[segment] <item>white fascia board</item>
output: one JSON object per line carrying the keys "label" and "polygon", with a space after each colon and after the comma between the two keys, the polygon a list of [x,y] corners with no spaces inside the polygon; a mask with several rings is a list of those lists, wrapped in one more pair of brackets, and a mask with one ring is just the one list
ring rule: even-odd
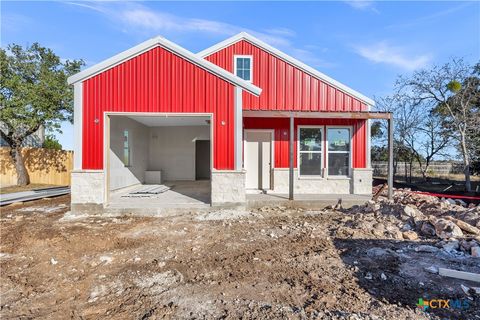
{"label": "white fascia board", "polygon": [[264,42],[245,32],[241,32],[198,53],[197,55],[204,58],[212,54],[241,40],[245,40],[265,50],[283,60],[297,67],[307,73],[317,78],[326,82],[336,88],[358,99],[367,104],[368,107],[376,105],[375,104],[374,100],[358,92],[330,77],[298,60]]}
{"label": "white fascia board", "polygon": [[238,77],[218,66],[200,57],[180,46],[162,37],[158,36],[129,49],[101,62],[78,73],[69,77],[68,80],[68,84],[73,84],[94,76],[145,52],[157,46],[162,47],[169,51],[202,68],[208,72],[214,74],[228,82],[238,86],[257,96],[259,96],[262,90],[256,86]]}
{"label": "white fascia board", "polygon": [[83,147],[82,143],[83,137],[83,82],[78,82],[74,84],[74,170],[80,170],[83,168],[82,163],[82,159]]}

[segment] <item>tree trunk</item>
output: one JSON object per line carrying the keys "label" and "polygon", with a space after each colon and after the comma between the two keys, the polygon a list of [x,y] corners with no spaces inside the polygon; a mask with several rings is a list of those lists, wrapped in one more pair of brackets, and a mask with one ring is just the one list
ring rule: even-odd
{"label": "tree trunk", "polygon": [[23,157],[21,153],[21,149],[18,145],[16,146],[12,146],[10,152],[10,154],[14,162],[16,170],[17,176],[17,185],[24,186],[30,184],[30,178],[24,163]]}
{"label": "tree trunk", "polygon": [[471,192],[470,168],[470,161],[466,144],[465,138],[465,134],[461,131],[461,140],[460,140],[463,159],[464,165],[465,185],[465,191],[467,192]]}

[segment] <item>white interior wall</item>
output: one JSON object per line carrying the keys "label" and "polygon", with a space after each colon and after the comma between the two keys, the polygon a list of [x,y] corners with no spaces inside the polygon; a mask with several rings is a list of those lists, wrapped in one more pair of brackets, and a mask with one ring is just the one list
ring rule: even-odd
{"label": "white interior wall", "polygon": [[162,170],[162,180],[195,180],[195,140],[210,140],[210,128],[207,124],[203,126],[176,126],[150,127],[149,159],[148,164],[148,170]]}
{"label": "white interior wall", "polygon": [[[123,116],[111,116],[110,127],[109,174],[109,184],[110,190],[126,187],[144,182],[144,173],[148,166],[149,127],[143,125],[138,122]],[[131,154],[131,166],[127,167],[123,164],[124,129],[129,131]]]}

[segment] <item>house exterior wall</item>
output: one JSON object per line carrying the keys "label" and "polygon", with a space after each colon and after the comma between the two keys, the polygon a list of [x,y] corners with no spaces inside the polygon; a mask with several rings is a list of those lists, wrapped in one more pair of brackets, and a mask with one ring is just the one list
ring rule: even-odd
{"label": "house exterior wall", "polygon": [[[299,125],[315,125],[326,126],[337,125],[352,126],[352,168],[367,168],[367,148],[366,141],[367,129],[366,120],[346,119],[327,119],[305,118],[299,118],[294,120],[294,137],[295,141],[294,146],[294,167],[297,168],[297,143],[298,139],[297,135],[298,131],[297,129]],[[264,118],[244,117],[244,129],[274,129],[274,168],[289,168],[289,118]]]}
{"label": "house exterior wall", "polygon": [[301,111],[367,111],[368,107],[365,103],[315,77],[245,40],[241,40],[204,58],[230,72],[234,73],[234,55],[253,55],[253,84],[263,89],[259,97],[243,92],[243,110],[278,110]]}
{"label": "house exterior wall", "polygon": [[184,113],[212,113],[214,159],[213,168],[224,170],[234,170],[234,86],[229,83],[169,51],[161,47],[156,47],[88,79],[83,82],[82,166],[83,170],[103,170],[104,143],[103,138],[104,112],[161,112]]}

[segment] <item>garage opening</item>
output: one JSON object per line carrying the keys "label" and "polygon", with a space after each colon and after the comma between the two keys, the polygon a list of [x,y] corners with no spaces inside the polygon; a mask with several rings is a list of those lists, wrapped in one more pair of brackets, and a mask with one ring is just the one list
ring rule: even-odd
{"label": "garage opening", "polygon": [[108,117],[107,142],[106,148],[107,154],[107,202],[109,207],[128,208],[153,208],[198,207],[209,206],[211,197],[211,136],[210,115],[194,115],[190,116],[176,115],[115,114]]}

